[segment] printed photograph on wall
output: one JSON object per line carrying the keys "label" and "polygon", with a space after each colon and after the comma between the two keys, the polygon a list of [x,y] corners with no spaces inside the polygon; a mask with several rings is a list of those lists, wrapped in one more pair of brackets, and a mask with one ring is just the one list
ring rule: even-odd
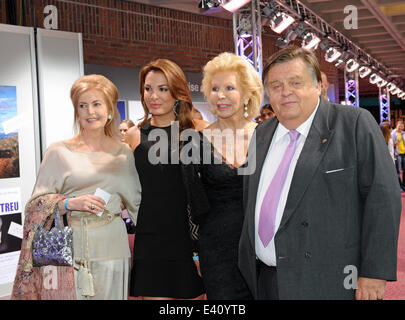
{"label": "printed photograph on wall", "polygon": [[21,213],[13,213],[15,214],[0,215],[0,254],[17,251],[19,251],[21,247],[21,241],[22,243],[21,235],[19,234],[22,230],[22,224]]}
{"label": "printed photograph on wall", "polygon": [[17,115],[17,111],[16,86],[4,86],[0,85],[0,179],[20,177],[19,162],[18,131],[10,126],[10,124]]}

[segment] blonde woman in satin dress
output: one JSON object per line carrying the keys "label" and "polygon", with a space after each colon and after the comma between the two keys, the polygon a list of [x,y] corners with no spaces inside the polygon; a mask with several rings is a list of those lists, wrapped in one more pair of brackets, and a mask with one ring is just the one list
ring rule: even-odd
{"label": "blonde woman in satin dress", "polygon": [[[119,115],[116,105],[118,94],[117,88],[110,80],[100,75],[89,75],[80,78],[75,82],[71,90],[71,97],[74,107],[75,124],[79,132],[71,139],[52,144],[48,149],[43,159],[31,199],[36,199],[42,195],[60,194],[64,197],[57,202],[61,214],[70,213],[70,220],[74,235],[74,282],[76,299],[102,299],[127,300],[131,256],[125,224],[119,216],[124,205],[135,224],[141,198],[141,189],[138,174],[134,165],[134,160],[132,152],[128,145],[118,141],[117,122]],[[112,195],[107,204],[99,197],[93,195],[98,187]],[[22,291],[15,282],[15,292]],[[101,217],[96,214],[103,211]]]}

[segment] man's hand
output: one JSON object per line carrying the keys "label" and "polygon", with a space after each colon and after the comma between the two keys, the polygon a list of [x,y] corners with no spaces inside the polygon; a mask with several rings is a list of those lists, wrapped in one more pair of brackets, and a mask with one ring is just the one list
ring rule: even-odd
{"label": "man's hand", "polygon": [[355,295],[356,300],[382,300],[384,296],[385,288],[386,284],[386,280],[367,278],[360,277],[358,280],[358,286]]}

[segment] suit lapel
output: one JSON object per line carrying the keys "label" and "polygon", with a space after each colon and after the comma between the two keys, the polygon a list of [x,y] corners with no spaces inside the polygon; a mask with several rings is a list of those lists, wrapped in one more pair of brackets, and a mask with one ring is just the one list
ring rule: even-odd
{"label": "suit lapel", "polygon": [[248,198],[246,218],[248,219],[248,230],[249,236],[253,249],[255,248],[255,214],[256,202],[258,186],[260,179],[263,164],[267,155],[269,147],[271,143],[273,136],[278,124],[277,118],[275,118],[268,121],[270,122],[262,125],[264,126],[258,135],[256,135],[256,139],[255,146],[256,150],[250,150],[250,154],[255,154],[256,160],[255,158],[256,167],[254,173],[248,177]]}
{"label": "suit lapel", "polygon": [[313,121],[312,125],[297,163],[293,176],[287,200],[282,219],[280,223],[280,228],[287,222],[297,207],[310,183],[324,155],[333,136],[333,130],[329,130],[329,114],[330,110],[329,103],[322,99],[321,101]]}

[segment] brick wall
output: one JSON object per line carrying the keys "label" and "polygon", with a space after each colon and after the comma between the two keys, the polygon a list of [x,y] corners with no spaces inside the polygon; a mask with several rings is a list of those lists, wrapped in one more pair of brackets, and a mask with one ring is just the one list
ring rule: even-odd
{"label": "brick wall", "polygon": [[0,0],[0,23],[6,23],[6,13],[5,0]]}
{"label": "brick wall", "polygon": [[[27,26],[43,27],[44,15],[43,10],[46,5],[55,5],[58,9],[58,18],[59,30],[75,32],[83,33],[84,63],[99,64],[140,68],[150,60],[158,57],[171,59],[181,65],[185,72],[199,72],[204,64],[213,57],[224,51],[234,51],[232,31],[232,21],[180,11],[119,0],[25,0],[25,20]],[[274,33],[265,32],[263,36],[263,57],[266,58],[278,49],[274,46],[276,37]],[[328,76],[335,78],[335,70],[330,69]],[[5,17],[1,17],[1,22],[5,24]]]}
{"label": "brick wall", "polygon": [[[234,51],[232,21],[180,11],[120,0],[25,0],[25,25],[43,28],[44,15],[43,11],[46,5],[55,5],[58,9],[58,26],[61,31],[79,32],[83,34],[83,45],[84,63],[139,68],[151,60],[157,58],[165,58],[173,60],[180,65],[185,72],[200,72],[205,63],[218,54],[224,51]],[[275,40],[279,36],[266,27],[262,36],[264,60],[278,49],[275,45]],[[318,50],[317,54],[322,69],[327,75],[330,83],[335,83],[338,89],[339,72],[332,64],[325,62],[322,51]],[[1,14],[0,22],[5,24],[5,14]]]}
{"label": "brick wall", "polygon": [[139,68],[152,59],[160,57],[171,59],[183,67],[184,71],[199,72],[205,63],[220,52],[233,50],[232,21],[199,15],[163,8],[119,0],[26,0],[25,14],[27,26],[42,27],[44,18],[43,10],[46,5],[55,5],[58,9],[58,16],[59,30],[83,33],[83,39],[84,63],[99,64]]}

